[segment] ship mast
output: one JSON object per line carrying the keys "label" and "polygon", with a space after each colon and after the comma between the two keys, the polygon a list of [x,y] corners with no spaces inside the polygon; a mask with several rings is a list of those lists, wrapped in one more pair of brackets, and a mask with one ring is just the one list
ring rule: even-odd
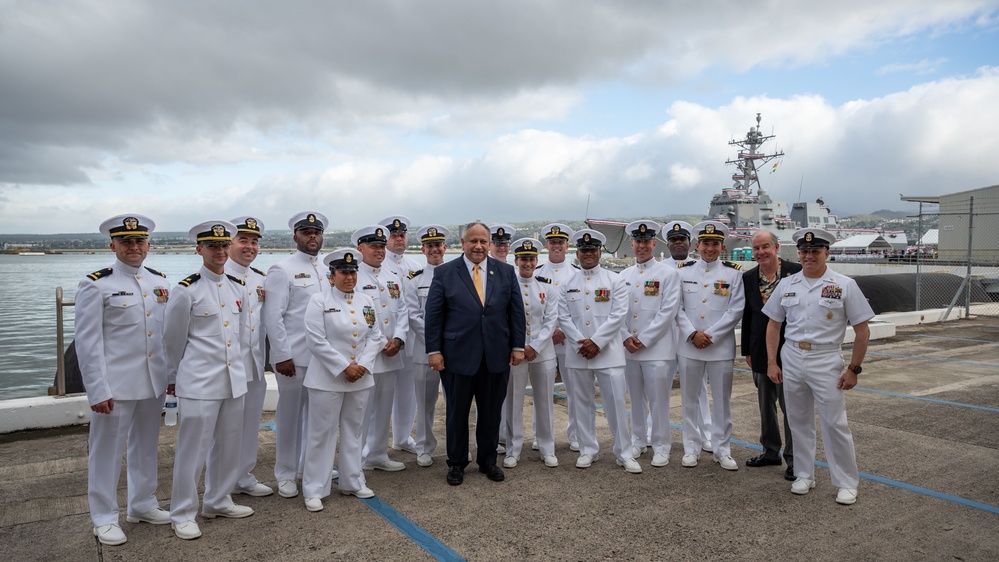
{"label": "ship mast", "polygon": [[760,147],[769,140],[774,138],[774,135],[763,135],[760,131],[761,114],[757,113],[756,118],[757,126],[750,128],[743,140],[731,140],[728,145],[739,147],[738,158],[730,160],[726,160],[726,164],[735,165],[737,170],[732,176],[733,188],[744,192],[747,196],[752,195],[754,186],[757,192],[761,191],[758,175],[758,170],[771,160],[784,156],[784,152],[780,151],[769,154],[759,151]]}

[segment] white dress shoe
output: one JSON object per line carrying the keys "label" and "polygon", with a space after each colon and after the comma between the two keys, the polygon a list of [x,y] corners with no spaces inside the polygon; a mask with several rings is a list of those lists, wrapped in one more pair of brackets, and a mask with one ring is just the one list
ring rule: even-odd
{"label": "white dress shoe", "polygon": [[391,472],[400,471],[405,469],[405,464],[401,462],[390,460],[385,460],[380,462],[366,464],[363,466],[363,470],[379,470]]}
{"label": "white dress shoe", "polygon": [[93,532],[101,544],[112,546],[124,544],[127,540],[126,536],[118,524],[109,524],[107,525],[98,526],[93,528]]}
{"label": "white dress shoe", "polygon": [[591,455],[584,454],[579,456],[575,464],[576,467],[583,469],[591,467],[594,459]]}
{"label": "white dress shoe", "polygon": [[305,498],[305,506],[307,510],[311,512],[316,512],[321,511],[325,508],[320,498]]}
{"label": "white dress shoe", "polygon": [[685,454],[682,458],[681,463],[683,467],[696,467],[698,463],[698,456],[694,454]]}
{"label": "white dress shoe", "polygon": [[417,456],[417,464],[422,467],[430,467],[433,463],[433,459],[431,455],[426,453],[424,453]]}
{"label": "white dress shoe", "polygon": [[815,481],[811,479],[803,478],[798,477],[791,485],[791,493],[798,495],[803,495],[808,494],[811,489],[815,487]]}
{"label": "white dress shoe", "polygon": [[128,515],[125,520],[130,523],[136,523],[143,522],[158,525],[162,525],[170,523],[170,519],[169,512],[157,507],[157,508],[136,516]]}
{"label": "white dress shoe", "polygon": [[543,457],[543,460],[546,467],[553,468],[558,466],[558,458],[554,455],[548,455]]}
{"label": "white dress shoe", "polygon": [[539,450],[539,446],[537,441],[534,441],[532,444],[531,449],[535,451],[537,451]]}
{"label": "white dress shoe", "polygon": [[855,503],[857,499],[857,489],[844,488],[840,488],[836,497],[836,503],[844,505],[851,505]]}
{"label": "white dress shoe", "polygon": [[640,447],[636,446],[632,446],[632,458],[638,458],[647,451],[647,447],[645,446]]}
{"label": "white dress shoe", "polygon": [[623,467],[626,472],[634,474],[638,474],[642,473],[642,469],[639,463],[634,459],[628,459],[624,461],[617,460],[617,464]]}
{"label": "white dress shoe", "polygon": [[339,477],[339,473],[337,469],[334,468],[331,472],[331,480],[334,480],[338,478]]}
{"label": "white dress shoe", "polygon": [[508,456],[504,458],[503,464],[504,468],[513,468],[517,466],[518,462],[518,458],[513,456]]}
{"label": "white dress shoe", "polygon": [[569,443],[569,447],[570,451],[577,452],[580,450],[580,446],[578,442],[577,441],[573,441]]}
{"label": "white dress shoe", "polygon": [[702,447],[701,447],[703,451],[711,453],[713,452],[713,448],[712,443],[710,440],[705,440],[707,441],[702,442]]}
{"label": "white dress shoe", "polygon": [[281,497],[288,498],[293,498],[298,496],[299,492],[296,484],[294,480],[283,480],[278,482],[278,492]]}
{"label": "white dress shoe", "polygon": [[392,445],[392,449],[400,451],[403,451],[415,454],[417,453],[416,448],[416,443],[412,438],[408,438],[405,442],[401,443],[396,443]]}
{"label": "white dress shoe", "polygon": [[172,527],[177,537],[186,540],[191,540],[196,539],[202,536],[202,533],[197,523],[193,520],[189,520],[179,524],[173,523]]}
{"label": "white dress shoe", "polygon": [[738,465],[736,461],[730,456],[726,456],[720,457],[714,456],[713,458],[714,462],[719,463],[723,469],[727,470],[732,471],[738,470]]}
{"label": "white dress shoe", "polygon": [[363,487],[362,489],[358,490],[341,490],[341,494],[346,495],[352,495],[359,498],[364,499],[370,498],[375,496],[373,491],[367,487]]}
{"label": "white dress shoe", "polygon": [[653,456],[653,458],[651,462],[651,466],[656,467],[663,467],[669,465],[669,454],[661,452],[656,452]]}
{"label": "white dress shoe", "polygon": [[497,451],[496,449],[497,454],[504,454],[506,451],[505,447],[503,444],[499,444],[497,447]]}
{"label": "white dress shoe", "polygon": [[223,517],[226,518],[243,518],[248,517],[254,514],[254,510],[250,507],[236,504],[233,504],[222,509],[206,509],[202,511],[202,515],[207,518]]}
{"label": "white dress shoe", "polygon": [[232,493],[237,494],[242,494],[255,497],[263,497],[271,495],[274,493],[273,489],[259,482],[257,482],[248,487],[240,487],[238,486],[234,488]]}

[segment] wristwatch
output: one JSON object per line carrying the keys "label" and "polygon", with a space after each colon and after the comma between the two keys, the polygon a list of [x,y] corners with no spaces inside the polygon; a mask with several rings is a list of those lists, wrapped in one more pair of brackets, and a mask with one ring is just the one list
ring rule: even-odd
{"label": "wristwatch", "polygon": [[856,375],[862,374],[861,373],[863,368],[859,365],[850,365],[846,368],[851,371]]}

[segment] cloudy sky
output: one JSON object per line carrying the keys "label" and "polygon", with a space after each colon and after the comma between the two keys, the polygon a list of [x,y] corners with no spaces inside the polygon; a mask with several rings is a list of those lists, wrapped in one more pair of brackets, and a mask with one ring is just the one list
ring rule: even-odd
{"label": "cloudy sky", "polygon": [[149,214],[163,230],[183,231],[200,221],[252,213],[279,229],[295,211],[324,211],[337,229],[354,229],[395,213],[407,214],[416,224],[598,218],[706,212],[711,195],[731,185],[729,140],[743,136],[761,112],[763,131],[778,136],[766,147],[787,153],[776,173],[763,175],[762,184],[776,200],[823,200],[840,216],[879,209],[916,210],[898,195],[940,194],[999,184],[999,0],[682,1],[476,0],[262,2],[258,1],[0,0],[0,233],[90,232],[105,218],[124,211]]}

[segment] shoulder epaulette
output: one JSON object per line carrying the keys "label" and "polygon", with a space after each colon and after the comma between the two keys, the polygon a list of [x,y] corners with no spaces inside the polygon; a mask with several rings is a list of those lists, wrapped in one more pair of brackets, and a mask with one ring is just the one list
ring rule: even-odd
{"label": "shoulder epaulette", "polygon": [[581,267],[579,265],[573,264],[572,263],[572,267],[573,267],[578,270],[581,270]]}
{"label": "shoulder epaulette", "polygon": [[681,263],[677,263],[675,267],[680,268],[692,265],[696,263],[696,260],[692,260],[685,262]]}
{"label": "shoulder epaulette", "polygon": [[542,269],[545,265],[546,264],[540,264],[534,269],[538,270]]}
{"label": "shoulder epaulette", "polygon": [[407,277],[407,278],[411,280],[418,276],[422,274],[424,270],[420,270],[414,271],[410,271]]}
{"label": "shoulder epaulette", "polygon": [[149,267],[145,267],[146,270],[155,275],[158,275],[164,278],[166,278],[166,274],[163,273]]}
{"label": "shoulder epaulette", "polygon": [[723,261],[722,263],[724,266],[732,268],[737,270],[741,270],[742,266],[737,263],[729,261]]}
{"label": "shoulder epaulette", "polygon": [[187,287],[201,279],[201,273],[195,273],[180,281],[179,284]]}
{"label": "shoulder epaulette", "polygon": [[113,270],[109,267],[89,274],[88,273],[87,277],[95,281],[107,277],[111,275]]}
{"label": "shoulder epaulette", "polygon": [[238,284],[246,286],[245,285],[245,281],[242,279],[229,274],[225,275],[232,281]]}
{"label": "shoulder epaulette", "polygon": [[545,277],[539,276],[535,276],[535,279],[543,283],[550,284],[552,283],[551,279]]}
{"label": "shoulder epaulette", "polygon": [[263,271],[254,267],[250,266],[250,269],[256,273],[262,276],[266,276],[266,273]]}

